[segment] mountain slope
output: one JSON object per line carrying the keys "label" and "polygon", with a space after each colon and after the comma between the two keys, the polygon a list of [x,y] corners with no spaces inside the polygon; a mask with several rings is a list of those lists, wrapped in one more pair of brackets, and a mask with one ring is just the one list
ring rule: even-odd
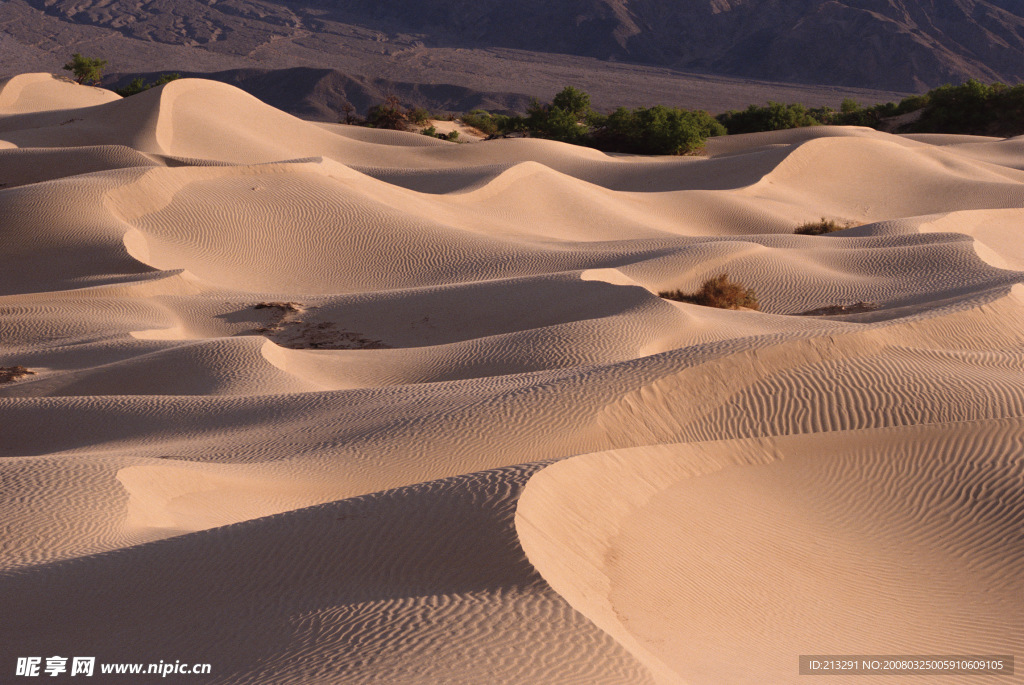
{"label": "mountain slope", "polygon": [[171,45],[197,46],[218,54],[269,60],[314,53],[337,55],[354,43],[378,42],[382,56],[425,47],[508,48],[664,65],[682,69],[775,80],[914,91],[969,78],[1015,82],[1024,79],[1024,6],[1013,0],[565,0],[524,0],[514,4],[492,0],[423,0],[413,4],[398,0],[229,0],[205,3],[193,0],[15,0],[63,21],[115,30],[124,36]]}

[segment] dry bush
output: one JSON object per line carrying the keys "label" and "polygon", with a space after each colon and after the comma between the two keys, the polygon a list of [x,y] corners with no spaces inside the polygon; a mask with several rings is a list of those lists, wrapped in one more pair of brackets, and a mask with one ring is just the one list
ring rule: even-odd
{"label": "dry bush", "polygon": [[755,310],[759,309],[759,304],[754,291],[734,281],[730,280],[728,274],[724,273],[706,280],[696,293],[685,293],[680,290],[660,292],[658,296],[671,300],[718,308],[729,309],[745,308]]}
{"label": "dry bush", "polygon": [[0,383],[7,383],[12,382],[26,375],[35,375],[35,372],[30,370],[23,366],[19,365],[12,366],[0,367]]}
{"label": "dry bush", "polygon": [[852,224],[848,222],[840,224],[839,222],[823,217],[817,222],[808,222],[801,225],[793,232],[798,235],[821,235],[837,231],[851,227]]}
{"label": "dry bush", "polygon": [[859,301],[855,303],[840,305],[830,305],[802,312],[796,313],[795,316],[831,316],[862,313],[878,310],[879,304],[871,302]]}

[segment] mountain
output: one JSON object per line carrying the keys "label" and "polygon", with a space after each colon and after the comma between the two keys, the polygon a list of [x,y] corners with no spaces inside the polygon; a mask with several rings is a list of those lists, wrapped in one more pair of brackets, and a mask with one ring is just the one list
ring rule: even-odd
{"label": "mountain", "polygon": [[108,0],[5,0],[0,6],[0,75],[29,71],[58,71],[72,51],[107,58],[120,83],[136,75],[174,71],[207,76],[238,85],[288,111],[313,118],[333,119],[346,99],[362,110],[385,93],[398,93],[406,102],[435,109],[521,109],[529,95],[547,99],[567,84],[584,88],[601,108],[659,103],[720,111],[770,99],[836,106],[846,96],[869,104],[969,78],[1014,83],[1024,80],[1024,3],[1019,0],[555,0],[417,0]]}
{"label": "mountain", "polygon": [[[213,72],[175,72],[184,77],[199,77],[231,84],[249,93],[265,103],[305,119],[317,121],[337,121],[343,117],[343,104],[350,103],[359,112],[365,112],[371,107],[384,101],[387,96],[396,94],[403,103],[411,103],[434,112],[462,113],[475,109],[509,113],[526,110],[531,98],[523,93],[482,91],[450,84],[425,84],[349,75],[333,69],[302,67],[281,69],[236,69]],[[146,83],[156,81],[164,72],[124,75],[112,80],[111,87],[124,87],[133,79],[141,76]]]}
{"label": "mountain", "polygon": [[378,42],[387,56],[393,47],[506,48],[653,64],[682,69],[763,79],[907,91],[916,91],[971,77],[1012,82],[1024,80],[1024,4],[1018,0],[556,0],[417,0],[147,0],[14,0],[47,15],[74,24],[111,29],[127,37],[171,45],[200,46],[214,53],[254,58],[271,49],[284,55],[331,51],[350,42]]}

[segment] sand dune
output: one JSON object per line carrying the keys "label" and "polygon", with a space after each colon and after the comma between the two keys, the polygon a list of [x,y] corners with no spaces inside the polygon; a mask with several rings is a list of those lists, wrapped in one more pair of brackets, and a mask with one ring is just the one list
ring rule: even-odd
{"label": "sand dune", "polygon": [[[945,136],[899,137],[859,128],[824,127],[711,140],[705,157],[653,158],[613,155],[538,139],[458,145],[409,134],[313,124],[282,113],[225,84],[183,79],[127,99],[36,73],[0,82],[0,365],[33,372],[0,384],[1,668],[11,670],[20,656],[93,655],[101,662],[209,661],[210,676],[170,676],[166,682],[267,683],[796,683],[799,654],[1010,654],[1024,643],[1021,605],[1024,384],[1024,150],[1021,141]],[[689,289],[724,271],[756,291],[761,310],[721,310],[661,299],[659,290]],[[825,216],[851,225],[828,236],[793,235],[796,225]],[[946,675],[928,682],[1014,682],[1010,676]],[[95,682],[129,682],[99,672]]]}

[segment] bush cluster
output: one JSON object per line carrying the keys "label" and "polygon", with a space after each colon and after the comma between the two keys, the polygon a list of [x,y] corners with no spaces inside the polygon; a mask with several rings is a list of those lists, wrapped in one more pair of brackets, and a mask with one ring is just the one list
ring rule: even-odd
{"label": "bush cluster", "polygon": [[489,136],[495,136],[510,130],[509,122],[514,117],[488,112],[481,109],[474,109],[460,117],[461,121],[465,124],[474,128]]}
{"label": "bush cluster", "polygon": [[876,128],[889,128],[892,117],[919,111],[921,116],[915,121],[904,124],[897,131],[905,133],[957,133],[978,135],[1009,136],[1024,134],[1024,84],[1011,87],[1000,83],[987,85],[972,79],[959,86],[946,85],[921,95],[910,96],[897,103],[892,102],[864,107],[852,99],[845,99],[839,111],[826,107],[808,108],[798,103],[788,104],[769,102],[766,106],[750,105],[746,110],[725,112],[716,118],[730,134],[749,133],[821,125],[852,125]]}
{"label": "bush cluster", "polygon": [[475,110],[462,117],[463,122],[491,135],[497,135],[521,132],[533,137],[549,139],[596,148],[603,151],[637,154],[677,155],[690,153],[701,148],[708,137],[725,134],[725,129],[706,112],[659,106],[633,109],[620,108],[607,116],[594,111],[587,93],[570,86],[557,93],[550,103],[531,102],[525,117],[511,117]]}
{"label": "bush cluster", "polygon": [[372,128],[405,131],[409,129],[411,111],[403,107],[396,95],[388,95],[384,102],[370,108],[365,121],[365,125]]}
{"label": "bush cluster", "polygon": [[115,92],[123,97],[128,97],[165,84],[181,78],[180,73],[165,73],[152,82],[146,82],[143,77],[139,77],[130,82],[128,86],[120,89],[115,89]]}
{"label": "bush cluster", "polygon": [[929,92],[920,118],[913,126],[913,132],[946,133],[1001,136],[1006,137],[1024,134],[1024,84],[1011,87],[1001,83],[987,85],[972,79],[959,86],[944,86]]}
{"label": "bush cluster", "polygon": [[725,128],[705,111],[691,111],[658,105],[650,108],[639,108],[632,110],[620,108],[604,119],[591,134],[598,148],[610,152],[622,152],[638,154],[666,154],[675,155],[686,154],[702,147],[707,138],[725,134]]}
{"label": "bush cluster", "polygon": [[459,131],[453,130],[446,134],[438,132],[435,126],[431,125],[419,131],[422,135],[452,142],[459,142]]}
{"label": "bush cluster", "polygon": [[759,304],[754,291],[730,279],[727,273],[723,273],[711,278],[704,282],[699,290],[693,293],[689,293],[679,290],[659,292],[659,296],[666,299],[711,307],[727,309],[745,308],[755,310],[759,310]]}

